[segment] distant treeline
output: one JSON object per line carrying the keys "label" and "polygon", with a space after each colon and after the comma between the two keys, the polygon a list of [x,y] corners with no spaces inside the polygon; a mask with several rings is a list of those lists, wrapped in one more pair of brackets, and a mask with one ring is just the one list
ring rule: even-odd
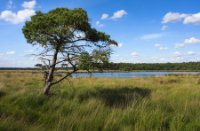
{"label": "distant treeline", "polygon": [[187,63],[154,63],[150,64],[144,63],[139,64],[127,63],[110,63],[103,66],[103,69],[110,70],[121,70],[125,71],[138,70],[181,70],[196,71],[200,71],[200,62],[189,62]]}
{"label": "distant treeline", "polygon": [[[171,71],[175,70],[190,71],[200,71],[200,62],[189,62],[187,63],[154,63],[150,64],[144,63],[137,64],[129,63],[110,63],[97,65],[95,65],[99,67],[98,68],[99,69],[104,70],[115,70],[126,71],[143,70],[153,70],[157,71],[162,70]],[[0,70],[38,70],[38,68],[0,68]],[[92,67],[91,66],[91,70],[96,69],[98,69],[97,68]],[[58,67],[57,70],[62,69],[63,69],[62,67]],[[69,66],[68,68],[70,68]]]}

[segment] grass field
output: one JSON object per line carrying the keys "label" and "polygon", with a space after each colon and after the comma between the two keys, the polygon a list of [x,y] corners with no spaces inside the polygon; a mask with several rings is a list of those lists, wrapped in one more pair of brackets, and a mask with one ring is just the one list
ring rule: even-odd
{"label": "grass field", "polygon": [[108,131],[155,131],[159,130],[163,131],[167,130],[178,131],[196,131],[200,130],[200,75],[174,75],[158,77],[138,78],[117,79],[111,78],[81,78],[65,80],[65,81],[55,86],[51,90],[53,94],[49,97],[45,96],[40,93],[43,87],[43,82],[41,74],[33,74],[29,72],[20,73],[19,71],[9,72],[3,71],[5,72],[0,72],[0,131],[10,131],[14,130],[19,131],[45,131],[49,130],[64,131],[76,130],[93,131],[99,131],[103,130]]}

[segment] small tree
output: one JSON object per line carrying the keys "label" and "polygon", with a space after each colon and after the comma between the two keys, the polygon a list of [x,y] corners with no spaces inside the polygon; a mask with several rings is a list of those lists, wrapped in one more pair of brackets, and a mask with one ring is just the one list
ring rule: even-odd
{"label": "small tree", "polygon": [[87,52],[82,52],[79,57],[78,59],[78,63],[79,69],[86,70],[89,72],[91,71],[89,71],[92,67],[92,56]]}
{"label": "small tree", "polygon": [[[46,66],[48,72],[45,81],[45,85],[43,93],[46,95],[48,95],[52,86],[62,81],[73,73],[77,71],[77,60],[78,56],[88,48],[98,47],[102,48],[106,47],[111,44],[117,45],[116,41],[110,39],[110,36],[91,27],[88,17],[87,12],[80,8],[72,10],[65,8],[58,8],[47,12],[49,13],[36,12],[36,15],[32,16],[30,21],[26,22],[22,30],[24,35],[27,40],[27,42],[33,45],[40,45],[44,50],[38,55],[43,62]],[[62,64],[60,63],[64,63],[70,65],[73,69],[72,71],[68,71],[64,77],[57,79],[53,76],[57,65]]]}
{"label": "small tree", "polygon": [[88,52],[83,52],[79,57],[78,61],[79,69],[88,70],[86,71],[90,72],[90,69],[98,69],[99,71],[103,71],[103,68],[107,67],[109,63],[109,60],[111,52],[110,48],[106,48],[102,49],[98,48],[99,49],[94,49],[90,55]]}
{"label": "small tree", "polygon": [[35,64],[35,68],[37,68],[42,69],[43,65],[41,64]]}
{"label": "small tree", "polygon": [[62,64],[61,65],[62,70],[63,68],[67,68],[68,66],[68,65],[64,63]]}
{"label": "small tree", "polygon": [[94,49],[92,53],[93,65],[95,67],[100,71],[102,72],[104,67],[106,67],[108,65],[111,52],[112,51],[108,48],[109,49],[104,49],[98,48],[100,49]]}

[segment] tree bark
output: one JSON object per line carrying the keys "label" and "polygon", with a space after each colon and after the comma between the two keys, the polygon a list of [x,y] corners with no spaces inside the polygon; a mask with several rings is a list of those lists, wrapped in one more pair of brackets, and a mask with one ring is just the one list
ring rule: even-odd
{"label": "tree bark", "polygon": [[57,58],[58,52],[60,50],[56,49],[53,56],[52,61],[52,63],[48,73],[48,75],[45,81],[45,85],[43,93],[46,95],[49,95],[50,90],[52,85],[54,73],[56,65]]}
{"label": "tree bark", "polygon": [[51,86],[51,85],[50,81],[49,83],[46,83],[44,89],[43,93],[46,95],[49,95],[50,90]]}

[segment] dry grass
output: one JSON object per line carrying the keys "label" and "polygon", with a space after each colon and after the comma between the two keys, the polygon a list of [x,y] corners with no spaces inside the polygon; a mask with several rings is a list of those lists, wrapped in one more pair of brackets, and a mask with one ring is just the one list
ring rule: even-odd
{"label": "dry grass", "polygon": [[200,130],[200,91],[199,80],[200,76],[196,75],[174,75],[159,77],[137,78],[120,79],[104,78],[80,78],[67,80],[55,86],[52,91],[55,94],[50,97],[47,97],[40,94],[43,86],[41,74],[33,74],[30,72],[4,72],[0,72],[0,130],[32,130],[30,131],[55,130],[63,131],[70,130],[85,130],[89,131],[102,130],[108,131],[113,130],[123,130],[127,131],[132,130],[141,131],[146,130],[150,131],[163,130],[177,130],[181,131],[188,130],[196,131]]}

